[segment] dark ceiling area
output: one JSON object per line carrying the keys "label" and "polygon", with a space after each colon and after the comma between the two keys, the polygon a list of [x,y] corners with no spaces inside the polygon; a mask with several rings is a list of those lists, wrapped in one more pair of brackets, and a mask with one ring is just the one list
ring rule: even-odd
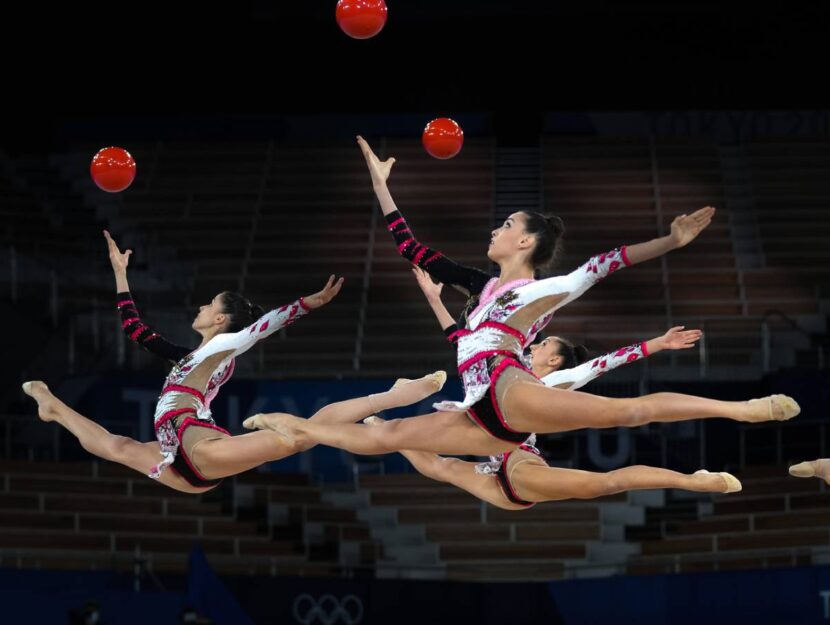
{"label": "dark ceiling area", "polygon": [[436,115],[464,111],[496,112],[501,120],[537,119],[542,111],[611,110],[825,108],[828,11],[821,3],[601,2],[489,2],[482,0],[388,0],[389,18],[384,30],[370,41],[348,39],[338,28],[334,18],[335,2],[253,0],[240,3],[77,4],[47,10],[49,20],[42,20],[43,6],[21,5],[6,9],[6,26],[19,26],[2,43],[7,57],[2,134],[9,140],[49,133],[51,127],[77,115],[292,115],[332,113],[371,114],[418,111]]}

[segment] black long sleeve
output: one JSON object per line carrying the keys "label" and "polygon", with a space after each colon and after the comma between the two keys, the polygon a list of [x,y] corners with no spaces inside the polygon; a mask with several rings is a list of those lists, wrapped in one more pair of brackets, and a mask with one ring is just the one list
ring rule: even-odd
{"label": "black long sleeve", "polygon": [[145,323],[142,320],[130,292],[122,292],[117,294],[117,307],[121,317],[123,331],[130,340],[137,343],[155,355],[175,363],[190,353],[191,349],[170,342]]}
{"label": "black long sleeve", "polygon": [[480,294],[486,284],[493,276],[479,269],[462,265],[445,256],[439,251],[433,249],[417,241],[405,220],[399,211],[394,211],[386,216],[388,230],[392,233],[399,252],[403,257],[427,272],[438,281],[456,287],[470,297]]}

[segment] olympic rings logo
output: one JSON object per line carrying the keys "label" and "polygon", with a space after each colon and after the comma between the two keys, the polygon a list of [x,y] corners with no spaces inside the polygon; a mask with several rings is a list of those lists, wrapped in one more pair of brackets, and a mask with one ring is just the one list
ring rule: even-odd
{"label": "olympic rings logo", "polygon": [[323,594],[318,601],[309,594],[305,593],[296,597],[293,604],[293,615],[296,622],[302,625],[334,625],[338,624],[349,625],[356,625],[361,622],[364,614],[364,607],[360,598],[352,594],[345,595],[341,600],[331,594]]}

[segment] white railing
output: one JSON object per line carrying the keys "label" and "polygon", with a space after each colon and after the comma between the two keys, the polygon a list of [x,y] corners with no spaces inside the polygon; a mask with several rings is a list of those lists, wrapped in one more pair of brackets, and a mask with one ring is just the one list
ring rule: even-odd
{"label": "white railing", "polygon": [[[379,204],[375,194],[373,194],[366,253],[364,259],[364,267],[361,285],[361,295],[355,334],[355,343],[352,364],[353,371],[358,372],[361,368],[366,320],[368,312],[370,284],[375,251],[376,231],[379,221],[378,214],[380,210]],[[384,136],[380,141],[380,159],[387,159],[387,140]]]}
{"label": "white railing", "polygon": [[[655,207],[657,231],[658,236],[662,236],[666,231],[666,229],[662,207],[662,199],[660,181],[660,173],[656,142],[654,136],[649,136],[649,146],[651,165],[653,193],[653,198]],[[673,319],[671,292],[668,267],[668,262],[665,254],[660,257],[661,273],[666,319],[668,321]]]}
{"label": "white railing", "polygon": [[249,233],[239,280],[238,290],[243,293],[244,291],[255,240],[263,203],[274,158],[275,146],[272,138],[268,143],[264,161],[262,175],[253,211]]}

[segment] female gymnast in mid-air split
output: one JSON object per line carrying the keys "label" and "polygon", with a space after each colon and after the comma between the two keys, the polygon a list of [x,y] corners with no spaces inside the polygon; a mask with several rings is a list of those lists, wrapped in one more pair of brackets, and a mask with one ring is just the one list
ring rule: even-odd
{"label": "female gymnast in mid-air split", "polygon": [[[282,414],[260,415],[246,421],[249,427],[273,429],[291,443],[321,443],[359,454],[375,454],[406,450],[452,455],[494,455],[515,450],[534,432],[552,433],[584,428],[636,427],[647,423],[721,417],[746,422],[792,419],[800,410],[795,400],[779,394],[747,401],[721,401],[675,393],[658,393],[636,398],[611,398],[547,387],[522,364],[522,355],[556,310],[582,295],[588,288],[623,267],[644,262],[691,243],[710,223],[716,210],[710,206],[674,219],[669,235],[595,256],[569,274],[537,280],[534,275],[554,258],[564,229],[560,219],[524,210],[513,213],[491,234],[488,257],[500,267],[498,276],[461,265],[418,241],[397,208],[386,183],[395,159],[381,161],[362,138],[358,137],[382,211],[401,255],[439,281],[459,289],[470,297],[462,317],[464,327],[458,331],[458,369],[466,391],[463,401],[436,403],[437,413],[390,421],[374,426],[358,424],[325,425]],[[405,354],[406,339],[401,339],[402,358]]]}
{"label": "female gymnast in mid-air split", "polygon": [[[340,291],[343,281],[332,276],[321,291],[266,313],[236,292],[221,292],[200,309],[191,326],[203,339],[195,349],[176,345],[168,341],[142,320],[129,289],[126,273],[131,250],[122,253],[108,232],[104,232],[115,277],[118,303],[124,330],[128,337],[173,365],[161,391],[154,418],[156,441],[142,442],[112,434],[96,423],[73,410],[53,395],[42,381],[31,381],[23,383],[23,390],[37,401],[41,420],[57,422],[77,437],[84,449],[101,458],[120,463],[147,475],[176,490],[191,493],[202,493],[216,486],[222,479],[306,449],[309,445],[291,445],[272,432],[257,432],[234,436],[214,423],[210,411],[210,402],[233,373],[235,359],[261,340],[332,300]],[[337,423],[356,414],[356,420],[374,412],[415,403],[439,390],[446,377],[442,371],[414,381],[400,380],[389,391],[329,405],[317,412],[311,420],[324,423]]]}
{"label": "female gymnast in mid-air split", "polygon": [[[513,451],[491,457],[489,462],[477,463],[421,451],[405,451],[401,452],[421,474],[435,480],[450,483],[495,506],[511,510],[526,509],[540,502],[570,499],[588,499],[639,489],[674,488],[698,492],[736,492],[741,490],[741,483],[729,473],[712,473],[702,470],[690,475],[655,467],[640,465],[624,467],[605,473],[548,466],[535,445],[534,435]],[[576,390],[603,374],[618,367],[655,354],[660,351],[692,348],[703,334],[698,330],[686,330],[682,327],[674,327],[661,336],[622,348],[588,361],[586,350],[561,337],[550,336],[530,347],[530,370],[547,386],[569,390]],[[424,271],[416,267],[413,271],[445,334],[453,343],[457,335],[457,326],[440,299],[442,284],[435,284]],[[374,416],[366,419],[367,424],[380,425],[384,420]]]}

